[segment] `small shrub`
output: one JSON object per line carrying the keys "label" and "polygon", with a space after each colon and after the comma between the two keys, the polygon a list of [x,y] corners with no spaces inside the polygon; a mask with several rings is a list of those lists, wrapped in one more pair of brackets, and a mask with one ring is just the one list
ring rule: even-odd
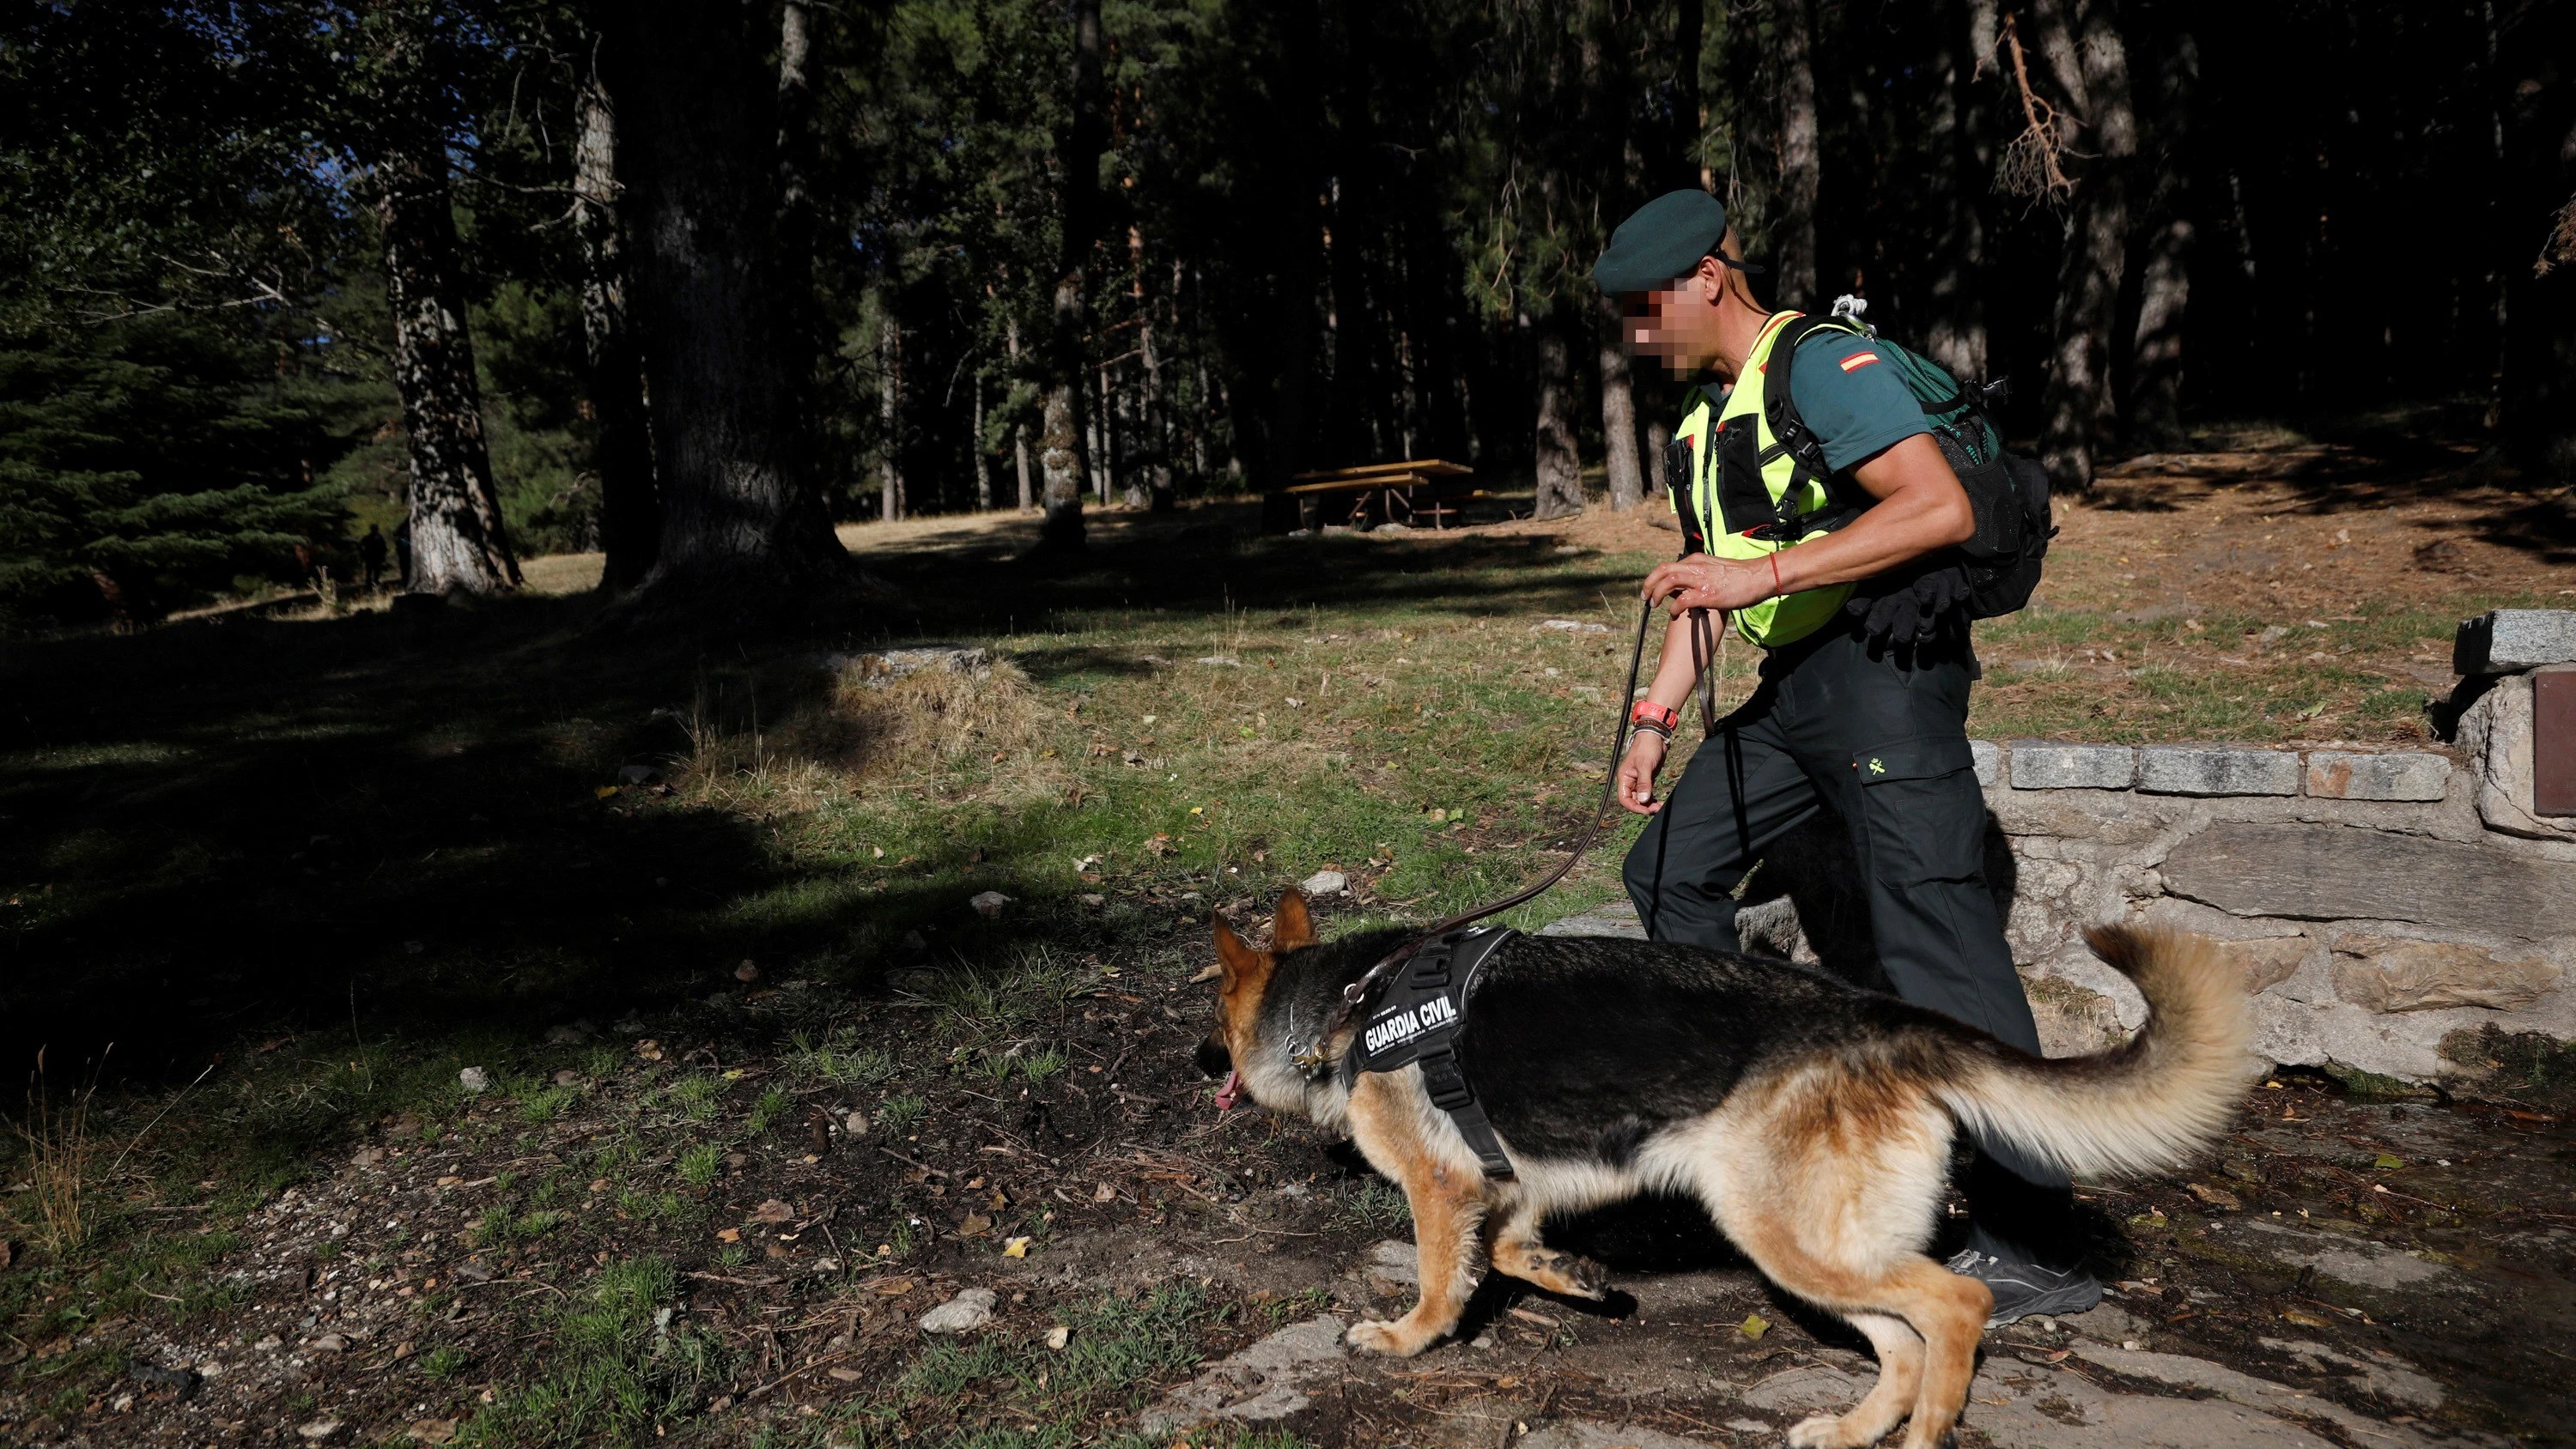
{"label": "small shrub", "polygon": [[702,1074],[692,1074],[672,1084],[665,1092],[666,1100],[689,1120],[702,1122],[713,1120],[719,1113],[727,1085],[720,1079]]}
{"label": "small shrub", "polygon": [[879,1108],[878,1121],[890,1132],[903,1132],[918,1124],[927,1116],[928,1104],[918,1095],[906,1094],[886,1099]]}
{"label": "small shrub", "polygon": [[550,1086],[522,1095],[519,1100],[519,1109],[522,1119],[534,1125],[556,1120],[578,1096],[577,1089],[567,1086]]}

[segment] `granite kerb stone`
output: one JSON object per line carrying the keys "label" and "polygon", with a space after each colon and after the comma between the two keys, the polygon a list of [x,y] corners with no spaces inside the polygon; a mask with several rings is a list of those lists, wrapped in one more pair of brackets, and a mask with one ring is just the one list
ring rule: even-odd
{"label": "granite kerb stone", "polygon": [[2298,752],[2233,746],[2153,745],[2139,751],[2137,788],[2143,792],[2198,796],[2294,796],[2300,792],[2303,770]]}
{"label": "granite kerb stone", "polygon": [[2462,622],[2455,634],[2454,672],[2464,676],[2513,673],[2549,665],[2576,662],[2576,610],[2500,609]]}
{"label": "granite kerb stone", "polygon": [[2090,744],[2063,744],[2034,741],[2014,741],[2010,747],[2010,786],[2019,790],[2092,789],[2123,791],[2133,788],[2137,779],[2137,752],[2133,747]]}

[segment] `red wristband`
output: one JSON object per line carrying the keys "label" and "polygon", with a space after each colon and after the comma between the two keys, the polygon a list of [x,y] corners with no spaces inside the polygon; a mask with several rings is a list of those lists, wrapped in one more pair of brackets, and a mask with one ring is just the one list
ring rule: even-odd
{"label": "red wristband", "polygon": [[1769,557],[1775,585],[1775,598],[1785,593],[1781,580],[1778,565],[1778,555],[1776,549]]}
{"label": "red wristband", "polygon": [[1658,725],[1668,732],[1676,727],[1680,718],[1678,710],[1657,705],[1650,700],[1639,700],[1632,707],[1631,722]]}

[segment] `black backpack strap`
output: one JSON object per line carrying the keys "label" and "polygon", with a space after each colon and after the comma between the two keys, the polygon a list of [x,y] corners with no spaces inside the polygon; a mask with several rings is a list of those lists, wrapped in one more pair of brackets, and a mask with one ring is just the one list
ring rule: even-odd
{"label": "black backpack strap", "polygon": [[1682,557],[1706,551],[1706,541],[1698,504],[1704,490],[1715,485],[1709,475],[1715,465],[1718,422],[1725,398],[1717,389],[1703,385],[1694,389],[1708,409],[1708,423],[1695,448],[1688,437],[1675,437],[1667,444],[1665,460],[1665,485],[1673,491],[1676,516],[1683,539]]}

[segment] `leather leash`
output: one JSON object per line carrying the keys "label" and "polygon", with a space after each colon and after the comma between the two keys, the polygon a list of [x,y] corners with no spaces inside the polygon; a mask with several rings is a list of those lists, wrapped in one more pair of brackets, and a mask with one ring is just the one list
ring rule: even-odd
{"label": "leather leash", "polygon": [[[1542,880],[1507,898],[1445,918],[1405,941],[1342,991],[1342,1000],[1314,1042],[1310,1067],[1321,1064],[1325,1047],[1384,979],[1403,964],[1420,946],[1470,924],[1517,907],[1545,893],[1565,878],[1599,837],[1606,815],[1615,803],[1619,770],[1630,729],[1632,709],[1648,629],[1660,602],[1649,599],[1641,607],[1625,689],[1619,701],[1618,720],[1602,794],[1581,835],[1564,861]],[[1703,724],[1713,722],[1713,699],[1702,669]],[[1703,611],[1696,611],[1695,630],[1707,628]],[[1699,654],[1702,642],[1695,631],[1694,654]]]}

